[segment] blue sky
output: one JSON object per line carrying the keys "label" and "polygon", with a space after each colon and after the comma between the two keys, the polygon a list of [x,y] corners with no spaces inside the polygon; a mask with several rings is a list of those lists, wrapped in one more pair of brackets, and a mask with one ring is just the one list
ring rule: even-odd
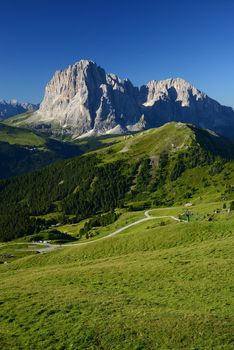
{"label": "blue sky", "polygon": [[141,85],[153,79],[165,79],[171,77],[181,77],[189,81],[213,98],[224,104],[234,106],[234,0],[228,0],[159,0],[82,0],[39,0],[30,1],[24,0],[0,0],[0,98],[10,99],[15,98],[32,102],[40,102],[43,96],[45,85],[57,69],[62,69],[80,59],[92,59],[109,72],[117,73],[121,78],[128,77],[136,85]]}

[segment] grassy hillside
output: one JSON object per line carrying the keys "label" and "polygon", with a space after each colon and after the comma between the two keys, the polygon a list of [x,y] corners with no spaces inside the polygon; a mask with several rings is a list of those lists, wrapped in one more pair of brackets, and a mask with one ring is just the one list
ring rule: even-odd
{"label": "grassy hillside", "polygon": [[14,144],[26,146],[36,146],[34,147],[43,146],[45,143],[45,139],[44,139],[35,133],[26,129],[22,129],[14,127],[10,127],[6,125],[2,124],[0,124],[0,142],[6,142],[10,144]]}
{"label": "grassy hillside", "polygon": [[[171,122],[161,127],[140,132],[134,134],[108,138],[101,136],[96,139],[101,143],[108,141],[115,144],[105,150],[99,150],[95,152],[105,161],[111,161],[119,159],[136,159],[147,156],[148,157],[153,157],[162,153],[175,153],[189,149],[194,146],[196,146],[223,158],[234,159],[234,142],[219,136],[210,131],[200,129],[191,125],[181,123]],[[82,142],[81,138],[78,142]]]}
{"label": "grassy hillside", "polygon": [[51,163],[57,160],[71,157],[82,153],[78,145],[62,142],[45,137],[27,129],[10,126],[0,123],[0,178],[6,178],[28,172],[33,170],[42,168]]}
{"label": "grassy hillside", "polygon": [[[175,350],[186,349],[217,349],[232,350],[234,345],[233,330],[233,289],[234,179],[233,144],[209,132],[181,124],[171,123],[161,128],[126,136],[77,140],[79,147],[90,150],[87,154],[53,164],[42,170],[0,182],[0,236],[3,241],[14,240],[0,245],[0,270],[1,316],[0,347],[5,350],[22,349],[81,349],[117,349]],[[33,240],[47,240],[65,242],[67,237],[71,246],[62,245],[45,254],[35,253],[42,245],[32,245]],[[144,212],[150,209],[153,218],[126,229],[115,236],[102,240],[98,239],[144,217]],[[186,220],[185,213],[189,213],[189,222],[177,221],[169,216]],[[91,244],[73,245],[87,242]],[[189,202],[193,206],[186,207]]]}
{"label": "grassy hillside", "polygon": [[[50,253],[22,258],[0,267],[1,279],[1,347],[5,349],[154,349],[233,349],[233,282],[231,276],[233,261],[233,242],[234,214],[222,209],[223,203],[201,205],[191,209],[194,215],[189,224],[166,220],[163,227],[159,218],[132,228],[118,236],[86,246],[62,248]],[[160,214],[166,214],[172,209],[159,209]],[[174,208],[174,214],[181,212],[182,208]],[[212,216],[212,221],[207,220]]]}
{"label": "grassy hillside", "polygon": [[[116,142],[110,145],[79,157],[56,163],[43,170],[0,183],[0,236],[2,240],[8,240],[25,235],[30,235],[61,225],[78,223],[82,220],[104,212],[112,211],[118,207],[124,207],[130,210],[137,210],[149,207],[180,205],[189,201],[196,203],[203,201],[232,200],[234,195],[234,163],[232,159],[234,154],[233,144],[208,132],[201,131],[182,124],[170,123],[160,128],[133,135],[118,137]],[[38,217],[58,213],[58,218],[51,221]]]}
{"label": "grassy hillside", "polygon": [[26,121],[30,116],[31,118],[32,112],[28,112],[26,113],[18,114],[18,115],[10,117],[10,118],[5,119],[3,123],[6,125],[18,127],[22,127],[26,126],[25,120]]}

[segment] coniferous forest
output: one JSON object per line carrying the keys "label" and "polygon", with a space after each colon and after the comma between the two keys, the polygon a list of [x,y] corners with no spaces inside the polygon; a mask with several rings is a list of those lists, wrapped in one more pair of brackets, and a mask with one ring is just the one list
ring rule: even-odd
{"label": "coniferous forest", "polygon": [[[192,169],[198,166],[209,166],[209,173],[211,177],[221,172],[227,159],[221,157],[193,143],[191,148],[172,154],[164,152],[159,155],[159,160],[155,170],[150,158],[147,157],[109,162],[102,161],[95,155],[85,155],[67,160],[54,163],[46,168],[16,177],[0,181],[0,241],[7,241],[27,235],[31,235],[39,232],[43,229],[50,227],[51,223],[41,217],[46,214],[57,212],[63,216],[63,222],[78,222],[83,219],[101,213],[112,211],[117,207],[123,206],[125,201],[146,201],[150,198],[154,206],[172,205],[175,201],[178,194],[171,191],[174,182],[188,169]],[[184,190],[179,192],[183,193],[184,199],[188,198],[198,190],[190,186],[188,181],[183,186]],[[150,206],[149,202],[143,205]]]}

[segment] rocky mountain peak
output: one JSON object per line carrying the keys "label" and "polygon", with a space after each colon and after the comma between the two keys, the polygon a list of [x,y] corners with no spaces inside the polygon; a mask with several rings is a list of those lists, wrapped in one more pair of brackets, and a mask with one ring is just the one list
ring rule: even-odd
{"label": "rocky mountain peak", "polygon": [[94,62],[89,60],[82,60],[61,71],[57,71],[51,81],[47,84],[44,97],[39,110],[28,121],[31,126],[46,124],[54,133],[68,133],[75,137],[83,135],[102,134],[114,132],[124,132],[128,130],[138,130],[158,126],[170,121],[188,122],[203,127],[234,137],[234,113],[232,109],[221,105],[196,88],[188,82],[181,78],[172,78],[164,80],[153,80],[139,88],[134,86],[128,79],[122,80],[115,74],[108,74]]}
{"label": "rocky mountain peak", "polygon": [[8,101],[1,99],[0,102],[0,120],[3,120],[21,113],[32,112],[36,111],[39,107],[39,105],[33,104],[26,102],[19,102],[15,99],[12,99]]}
{"label": "rocky mountain peak", "polygon": [[161,100],[165,101],[168,100],[176,102],[176,101],[180,101],[182,106],[190,106],[191,101],[194,97],[197,101],[206,98],[206,95],[193,86],[193,85],[181,78],[169,79],[159,81],[155,80],[150,81],[147,85],[142,87],[141,90],[143,94],[143,106],[153,106],[157,101]]}

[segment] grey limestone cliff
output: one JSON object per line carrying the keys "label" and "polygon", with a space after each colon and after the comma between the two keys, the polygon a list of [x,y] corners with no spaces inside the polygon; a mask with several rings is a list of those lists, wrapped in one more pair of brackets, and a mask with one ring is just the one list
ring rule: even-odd
{"label": "grey limestone cliff", "polygon": [[177,121],[191,123],[204,128],[208,128],[229,137],[234,137],[234,112],[232,108],[223,106],[181,78],[158,81],[154,80],[139,88],[134,86],[128,79],[122,81],[114,74],[108,74],[94,62],[86,60],[82,60],[62,71],[57,71],[51,81],[47,84],[44,97],[39,110],[27,121],[31,126],[46,127],[56,132],[63,133],[68,133],[76,137],[87,135],[111,133],[122,133],[128,131],[134,131],[159,126],[169,121]]}

